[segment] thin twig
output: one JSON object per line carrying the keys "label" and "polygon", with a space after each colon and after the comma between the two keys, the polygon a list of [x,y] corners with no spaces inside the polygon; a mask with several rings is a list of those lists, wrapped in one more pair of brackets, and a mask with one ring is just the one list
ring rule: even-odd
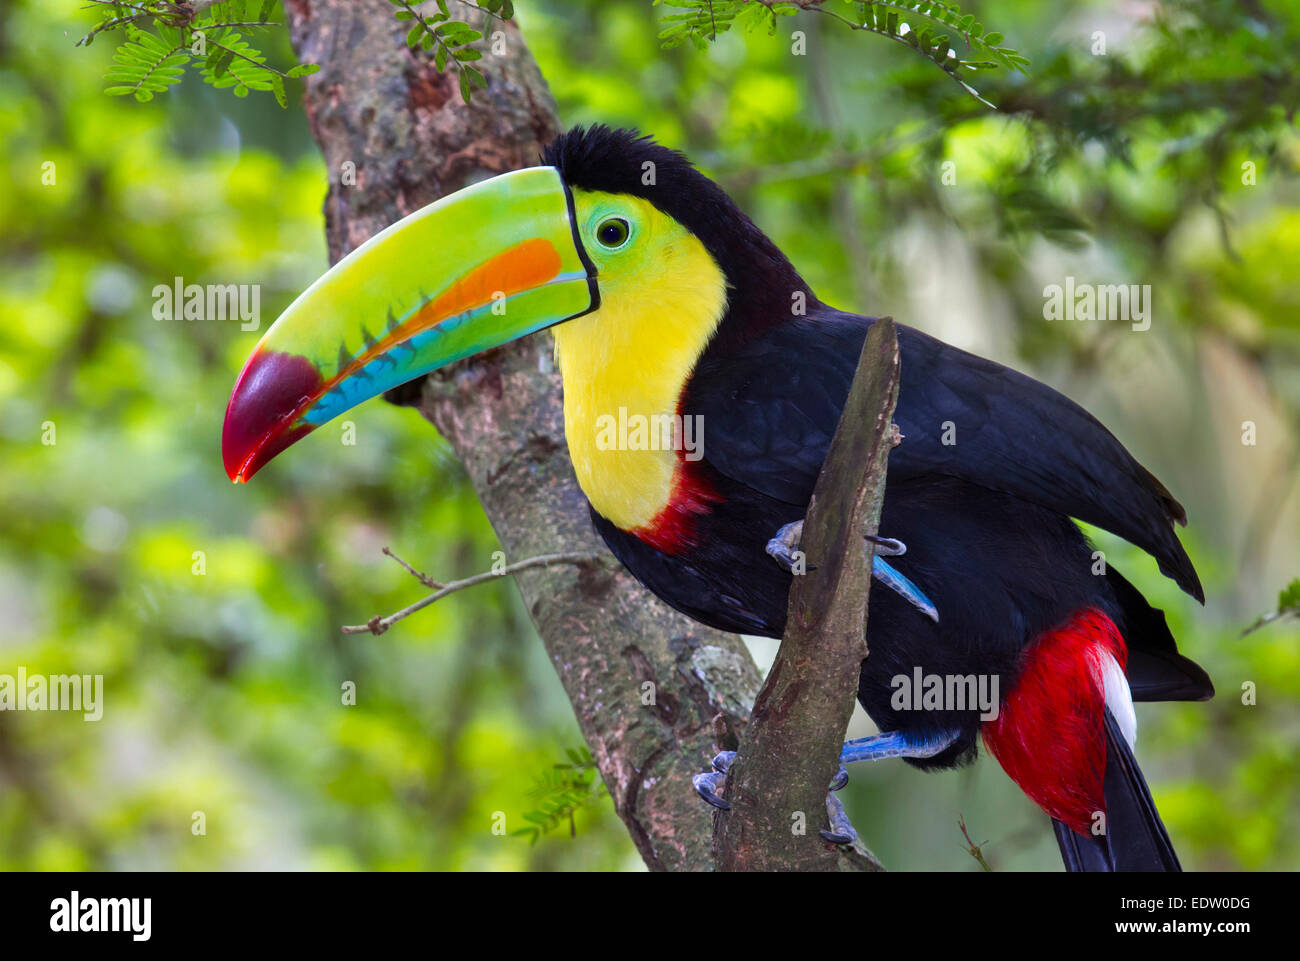
{"label": "thin twig", "polygon": [[560,553],[535,556],[507,565],[499,571],[493,570],[443,584],[414,568],[385,546],[383,553],[394,559],[413,576],[435,592],[417,602],[387,616],[375,616],[365,624],[343,626],[341,630],[345,634],[371,633],[379,636],[395,623],[434,603],[452,593],[525,570],[533,568],[565,564],[576,565],[600,560],[601,555],[588,553]]}
{"label": "thin twig", "polygon": [[499,21],[504,25],[509,20],[471,0],[457,0],[457,2],[472,9],[485,14],[489,21],[494,19]]}
{"label": "thin twig", "polygon": [[[993,870],[983,855],[981,845],[975,844],[972,839],[968,831],[963,815],[958,813],[958,825],[968,845],[966,849],[969,854],[978,862],[985,872],[993,873]],[[983,844],[988,844],[986,840]]]}
{"label": "thin twig", "polygon": [[188,26],[208,8],[224,0],[193,0],[189,3],[181,3],[170,0],[152,0],[142,3],[130,2],[126,0],[89,0],[84,9],[93,9],[98,5],[114,9],[127,8],[138,11],[133,15],[114,18],[98,25],[86,36],[77,41],[76,46],[88,45],[98,33],[149,18],[154,19],[169,26]]}
{"label": "thin twig", "polygon": [[1288,617],[1296,616],[1294,611],[1278,611],[1263,615],[1256,619],[1250,626],[1243,630],[1239,636],[1243,638],[1268,625],[1276,621],[1284,619]]}
{"label": "thin twig", "polygon": [[280,26],[280,22],[270,21],[239,21],[206,23],[196,26],[196,30],[200,29],[204,31],[218,29],[240,27],[257,27]]}
{"label": "thin twig", "polygon": [[445,585],[436,581],[427,575],[415,569],[407,562],[392,551],[389,547],[385,546],[382,550],[383,553],[393,559],[413,576],[419,580],[426,586],[434,590],[441,590]]}
{"label": "thin twig", "polygon": [[284,79],[292,79],[289,75],[265,63],[260,62],[245,54],[216,40],[208,40],[207,43],[225,51],[239,58],[248,62],[254,66],[277,75]]}

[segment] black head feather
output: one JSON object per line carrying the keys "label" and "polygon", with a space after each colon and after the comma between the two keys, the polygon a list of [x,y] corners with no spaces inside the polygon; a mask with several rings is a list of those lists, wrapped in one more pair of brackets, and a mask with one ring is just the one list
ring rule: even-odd
{"label": "black head feather", "polygon": [[717,184],[699,172],[683,154],[663,146],[636,131],[598,125],[574,128],[562,134],[544,150],[543,163],[556,167],[569,187],[585,190],[629,194],[645,199],[693,233],[713,257],[729,282],[728,321],[722,327],[727,334],[752,333],[791,316],[795,292],[801,292],[810,307],[817,299],[781,250],[744,214]]}

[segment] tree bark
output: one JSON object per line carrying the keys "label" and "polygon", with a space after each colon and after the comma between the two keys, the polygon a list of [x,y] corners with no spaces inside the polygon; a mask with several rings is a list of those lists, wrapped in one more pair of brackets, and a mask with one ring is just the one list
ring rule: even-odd
{"label": "tree bark", "polygon": [[[611,558],[583,567],[554,567],[522,572],[516,580],[619,812],[642,857],[652,870],[696,870],[713,868],[711,810],[693,793],[690,782],[720,747],[734,747],[761,679],[739,638],[705,628],[661,604]],[[330,257],[333,262],[382,228],[428,203],[485,176],[538,163],[541,149],[559,130],[555,104],[515,24],[482,26],[468,7],[455,11],[487,34],[480,66],[489,86],[463,105],[454,73],[438,74],[429,54],[405,46],[405,30],[387,0],[287,0],[285,6],[298,58],[323,65],[306,83],[305,109],[331,176],[325,208]],[[602,551],[570,465],[563,433],[560,379],[553,366],[550,335],[535,336],[461,363],[391,393],[390,400],[418,406],[459,455],[510,561],[551,552]],[[496,29],[502,32],[507,54],[498,57],[489,50]],[[344,169],[355,170],[355,185],[343,185]]]}
{"label": "tree bark", "polygon": [[718,816],[716,843],[719,867],[725,870],[804,870],[881,869],[867,850],[856,845],[851,853],[823,840],[817,832],[826,822],[826,789],[839,767],[840,745],[851,717],[861,664],[867,655],[865,636],[873,548],[863,535],[876,535],[884,496],[888,453],[897,441],[892,419],[899,386],[899,352],[894,321],[886,317],[876,322],[866,337],[854,379],[806,515],[800,547],[807,559],[808,573],[796,577],[790,593],[786,632],[729,772],[726,796],[732,809]]}

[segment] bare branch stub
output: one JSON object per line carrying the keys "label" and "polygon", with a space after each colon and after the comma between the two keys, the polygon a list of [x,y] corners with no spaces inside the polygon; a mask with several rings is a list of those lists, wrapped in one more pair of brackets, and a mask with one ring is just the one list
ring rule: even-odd
{"label": "bare branch stub", "polygon": [[733,808],[718,815],[714,841],[720,869],[729,870],[806,870],[881,869],[865,847],[841,850],[821,839],[817,830],[826,826],[825,796],[838,767],[839,749],[852,712],[862,659],[866,657],[865,627],[873,548],[863,535],[876,535],[883,501],[888,454],[898,439],[892,420],[899,384],[899,357],[896,326],[890,317],[876,321],[865,340],[857,371],[805,519],[801,548],[816,568],[794,580],[789,599],[787,627],[778,655],[759,697],[731,768],[726,795]]}
{"label": "bare branch stub", "polygon": [[345,634],[370,633],[376,635],[383,634],[396,622],[404,619],[449,595],[465,589],[526,570],[555,565],[575,565],[599,562],[603,556],[595,553],[561,553],[535,556],[510,564],[499,570],[492,570],[444,584],[417,570],[385,546],[383,553],[397,561],[406,571],[434,592],[417,602],[389,615],[372,617],[366,624],[342,626],[341,631]]}

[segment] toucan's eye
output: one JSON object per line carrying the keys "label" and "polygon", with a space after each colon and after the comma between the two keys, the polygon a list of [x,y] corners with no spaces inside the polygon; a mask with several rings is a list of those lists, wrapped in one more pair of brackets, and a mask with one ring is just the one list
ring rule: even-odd
{"label": "toucan's eye", "polygon": [[612,217],[601,222],[597,227],[596,236],[600,244],[610,249],[621,247],[628,239],[630,232],[629,223],[624,218]]}

